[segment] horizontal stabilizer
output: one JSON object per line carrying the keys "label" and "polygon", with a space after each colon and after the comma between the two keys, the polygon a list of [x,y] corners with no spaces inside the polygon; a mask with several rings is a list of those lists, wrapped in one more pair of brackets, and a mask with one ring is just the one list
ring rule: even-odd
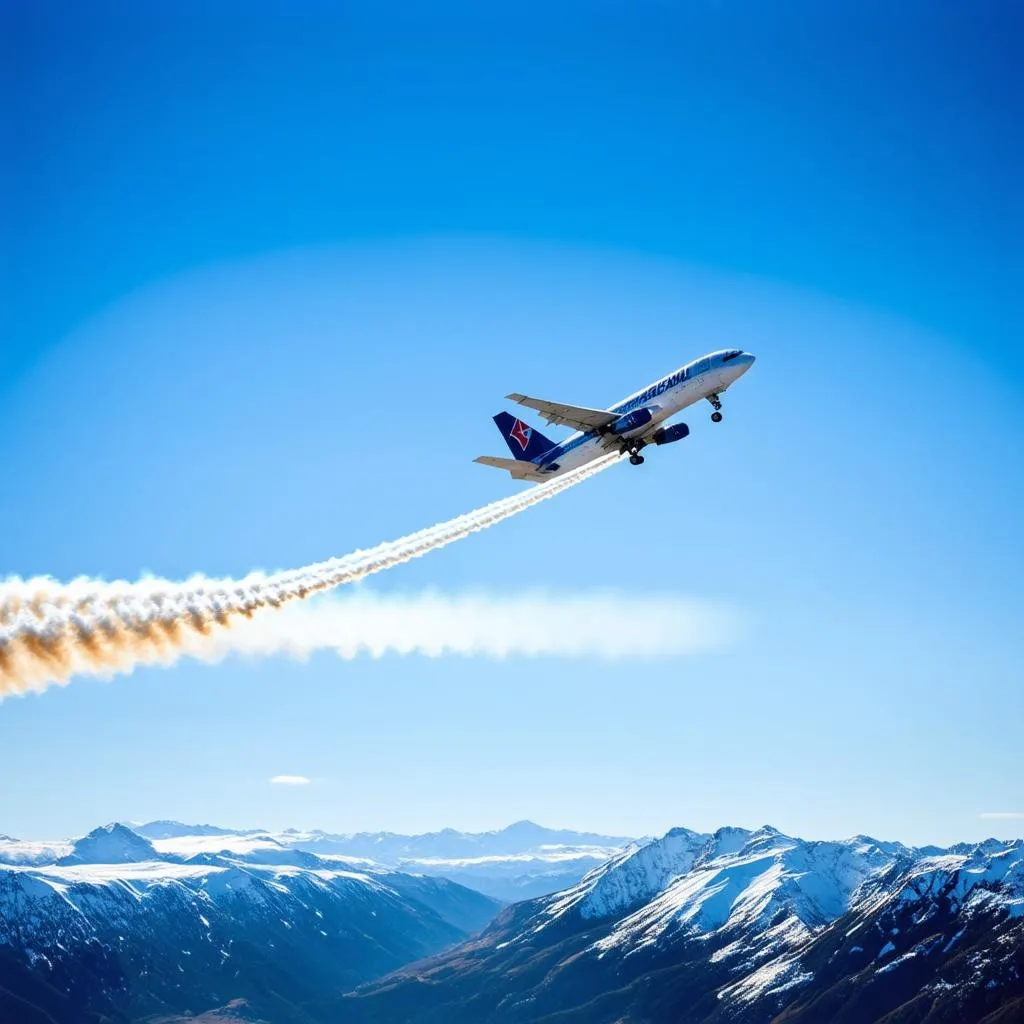
{"label": "horizontal stabilizer", "polygon": [[517,393],[510,393],[507,398],[540,413],[547,422],[558,425],[564,425],[580,431],[599,430],[618,420],[618,414],[602,410],[553,402]]}
{"label": "horizontal stabilizer", "polygon": [[545,479],[545,474],[538,470],[535,464],[514,459],[486,456],[480,456],[473,461],[490,467],[508,470],[514,479],[523,479],[538,482]]}

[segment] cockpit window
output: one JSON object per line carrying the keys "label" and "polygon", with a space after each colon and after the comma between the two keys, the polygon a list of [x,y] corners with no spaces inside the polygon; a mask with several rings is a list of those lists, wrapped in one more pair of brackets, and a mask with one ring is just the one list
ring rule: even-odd
{"label": "cockpit window", "polygon": [[731,350],[723,355],[722,359],[723,363],[729,361],[737,357],[742,354],[742,350]]}

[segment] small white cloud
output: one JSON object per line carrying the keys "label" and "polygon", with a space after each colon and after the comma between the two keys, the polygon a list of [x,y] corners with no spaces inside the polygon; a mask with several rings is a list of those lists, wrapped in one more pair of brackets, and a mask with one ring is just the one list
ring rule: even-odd
{"label": "small white cloud", "polygon": [[983,819],[998,820],[1011,820],[1024,819],[1024,812],[1016,812],[1008,811],[1006,812],[983,812],[978,816]]}
{"label": "small white cloud", "polygon": [[285,785],[290,786],[305,786],[311,784],[311,779],[307,777],[299,775],[278,775],[273,777],[269,780],[271,784]]}

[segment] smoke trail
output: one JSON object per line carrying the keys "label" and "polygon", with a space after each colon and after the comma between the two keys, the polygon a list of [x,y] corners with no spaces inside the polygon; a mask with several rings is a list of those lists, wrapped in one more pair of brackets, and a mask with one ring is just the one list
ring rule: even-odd
{"label": "smoke trail", "polygon": [[185,654],[200,653],[211,638],[264,609],[274,609],[398,565],[498,523],[585,480],[617,462],[619,455],[609,455],[562,477],[394,541],[294,570],[269,575],[254,573],[239,581],[196,578],[181,583],[159,580],[100,582],[83,578],[64,584],[49,578],[12,579],[0,584],[0,697],[66,683],[73,675],[85,673],[105,675],[129,671],[138,664],[169,664]]}
{"label": "smoke trail", "polygon": [[[727,608],[670,595],[626,596],[613,591],[550,595],[539,591],[510,596],[481,593],[454,596],[432,593],[413,595],[384,595],[356,590],[344,596],[327,595],[272,613],[258,613],[253,619],[199,643],[190,653],[206,661],[215,661],[234,653],[253,656],[287,655],[302,659],[317,651],[330,650],[346,660],[360,655],[417,654],[431,657],[452,654],[500,658],[512,655],[616,658],[687,654],[717,648],[723,643],[735,617]],[[615,625],[641,623],[639,628]]]}

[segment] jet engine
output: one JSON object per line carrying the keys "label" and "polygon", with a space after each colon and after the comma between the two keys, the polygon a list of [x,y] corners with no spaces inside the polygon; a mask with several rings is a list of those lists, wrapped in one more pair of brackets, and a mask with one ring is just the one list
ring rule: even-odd
{"label": "jet engine", "polygon": [[662,445],[675,442],[685,437],[690,433],[687,423],[679,423],[674,425],[658,429],[652,436],[653,442],[657,445]]}
{"label": "jet engine", "polygon": [[609,428],[610,432],[616,435],[628,435],[643,429],[653,419],[653,414],[650,408],[640,408],[620,417],[611,424]]}

